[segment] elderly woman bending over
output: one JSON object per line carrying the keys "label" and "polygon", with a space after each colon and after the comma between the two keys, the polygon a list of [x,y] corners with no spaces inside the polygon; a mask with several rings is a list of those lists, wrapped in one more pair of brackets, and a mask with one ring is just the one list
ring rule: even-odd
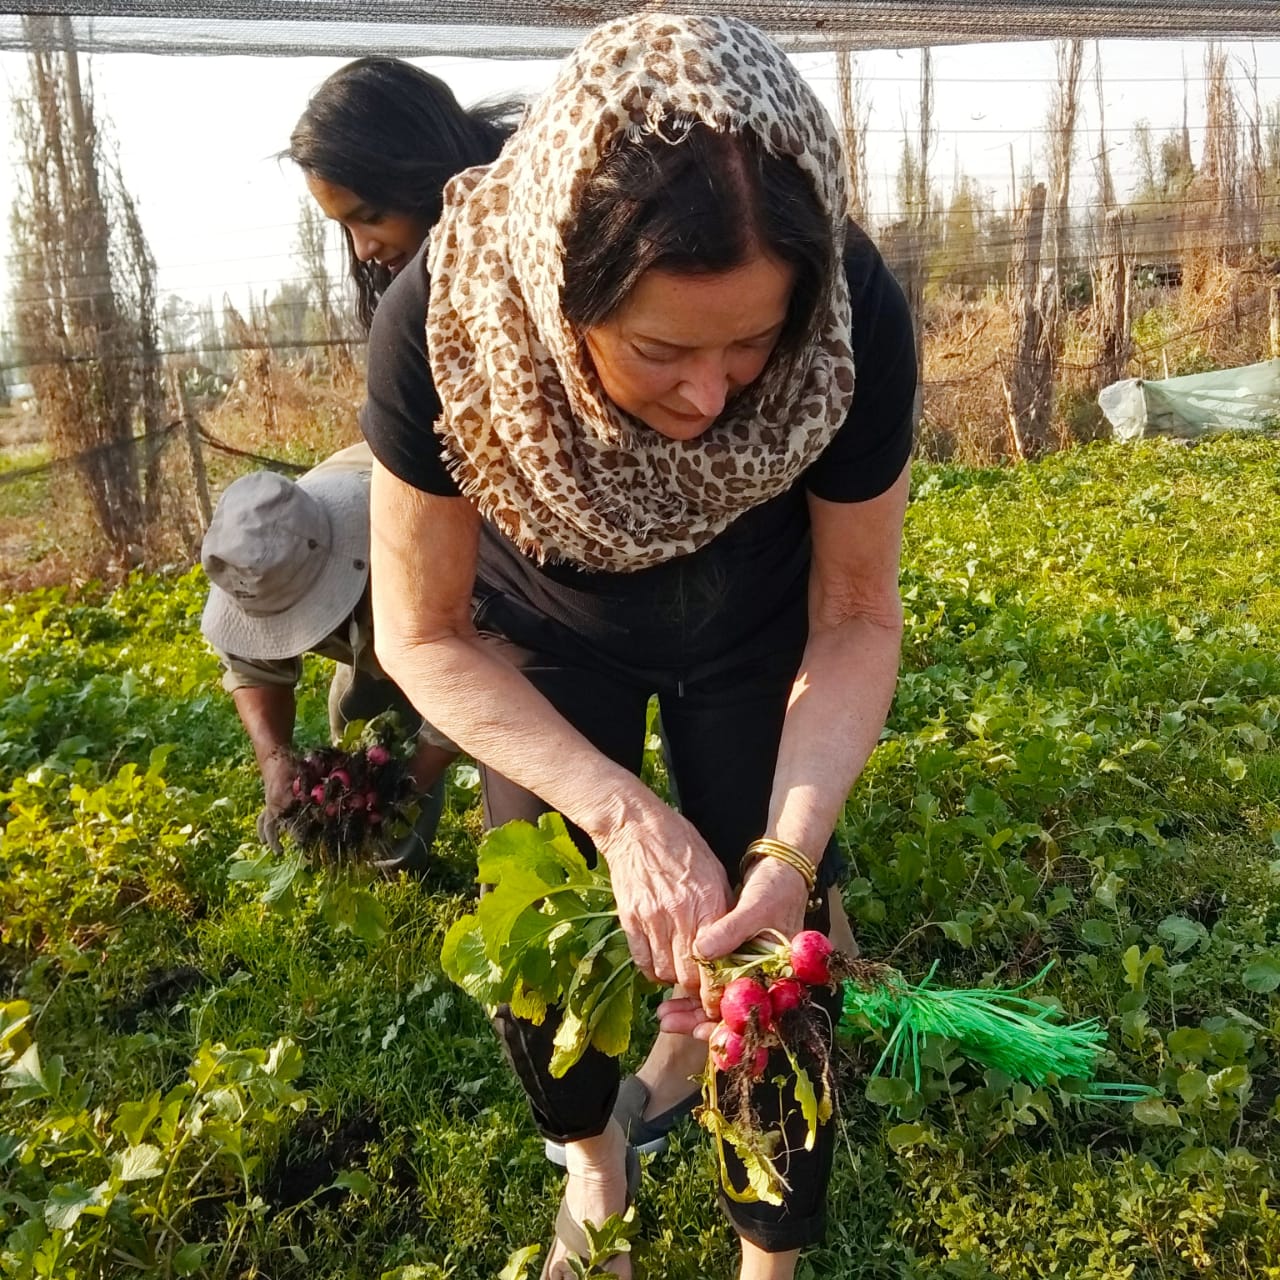
{"label": "elderly woman bending over", "polygon": [[[379,658],[421,711],[482,764],[488,822],[558,810],[608,865],[634,960],[649,976],[684,989],[664,1007],[659,1050],[679,1094],[715,1007],[695,959],[726,954],[762,929],[828,928],[827,903],[789,861],[765,857],[738,871],[746,845],[764,835],[793,847],[816,868],[819,890],[835,875],[834,825],[884,723],[897,672],[902,618],[897,587],[915,364],[906,306],[874,247],[847,219],[844,166],[834,125],[784,55],[756,30],[736,20],[645,14],[607,24],[587,39],[493,164],[456,178],[426,255],[400,273],[374,318],[364,428],[375,455],[372,559]],[[546,1275],[560,1277],[567,1252],[582,1250],[579,1225],[622,1210],[629,1196],[626,1140],[610,1116],[618,1086],[617,1062],[590,1050],[562,1080],[547,1073],[556,1020],[535,1027],[503,1010],[495,1020],[544,1136],[567,1144],[569,1178]],[[785,1125],[789,1192],[782,1207],[722,1200],[742,1243],[742,1277],[791,1277],[799,1250],[822,1236],[833,1127],[803,1151],[795,1105],[771,1085],[758,1090],[761,1122]],[[647,700],[658,694],[682,811],[671,810],[639,781]]]}

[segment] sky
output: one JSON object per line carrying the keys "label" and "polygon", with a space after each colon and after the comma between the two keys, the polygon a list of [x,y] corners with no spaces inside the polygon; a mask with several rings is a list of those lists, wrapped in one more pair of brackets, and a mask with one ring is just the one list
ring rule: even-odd
{"label": "sky", "polygon": [[[302,274],[293,254],[299,205],[306,192],[294,166],[276,159],[311,91],[346,59],[102,54],[87,60],[100,119],[106,117],[158,266],[160,294],[175,293],[192,302],[228,297],[241,308]],[[989,192],[998,211],[1009,205],[1011,160],[1018,174],[1033,163],[1044,177],[1045,117],[1055,65],[1051,44],[1031,43],[939,47],[933,53],[937,138],[930,165],[945,189],[959,168]],[[1157,138],[1182,123],[1185,68],[1194,155],[1199,155],[1204,47],[1200,42],[1108,41],[1087,48],[1074,203],[1089,198],[1093,185],[1091,157],[1097,148],[1094,60],[1102,61],[1106,125],[1118,182],[1123,193],[1136,180],[1131,134],[1137,121],[1148,120]],[[859,53],[856,65],[871,107],[868,141],[873,226],[892,220],[892,193],[904,126],[914,133],[919,95],[919,50]],[[491,96],[535,95],[548,85],[557,63],[437,57],[413,60],[448,81],[464,104]],[[8,155],[0,170],[0,209],[12,207],[16,164],[11,101],[27,82],[24,56],[0,53],[0,93]],[[1256,65],[1263,104],[1280,99],[1280,42],[1226,45],[1236,67]],[[837,73],[831,56],[804,54],[796,62],[834,112]],[[1252,93],[1238,76],[1242,110],[1253,112]],[[6,244],[2,263],[7,271],[12,253]],[[333,259],[341,272],[336,233]]]}

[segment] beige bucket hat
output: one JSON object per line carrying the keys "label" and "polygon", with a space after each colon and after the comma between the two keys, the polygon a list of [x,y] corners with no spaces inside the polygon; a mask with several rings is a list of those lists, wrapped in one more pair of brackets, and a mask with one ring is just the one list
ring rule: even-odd
{"label": "beige bucket hat", "polygon": [[367,585],[370,530],[368,475],[341,469],[319,469],[294,481],[270,471],[256,472],[234,481],[221,495],[202,545],[201,561],[212,585],[201,620],[202,632],[217,649],[237,657],[264,660],[297,657],[332,633],[355,608]]}

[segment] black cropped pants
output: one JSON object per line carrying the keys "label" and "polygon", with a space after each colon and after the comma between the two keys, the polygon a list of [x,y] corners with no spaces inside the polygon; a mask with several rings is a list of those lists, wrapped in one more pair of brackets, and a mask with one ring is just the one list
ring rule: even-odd
{"label": "black cropped pants", "polygon": [[[475,624],[496,654],[516,668],[602,753],[637,775],[642,765],[648,698],[656,692],[681,809],[725,867],[731,886],[739,885],[739,861],[749,843],[764,832],[784,714],[804,644],[804,619],[788,618],[717,661],[681,670],[624,665],[590,646],[587,641],[508,597],[491,595],[478,606]],[[620,1077],[618,1061],[591,1048],[560,1080],[548,1071],[558,1020],[550,1014],[539,1027],[501,1008],[494,1021],[506,1053],[527,1094],[538,1129],[544,1137],[563,1142],[596,1136],[607,1127]],[[769,1085],[754,1100],[764,1129],[782,1126],[788,1150],[778,1157],[791,1188],[782,1206],[737,1203],[721,1193],[721,1204],[740,1236],[768,1252],[783,1252],[822,1240],[835,1125],[822,1125],[812,1151],[803,1150],[804,1125],[795,1098]],[[548,807],[535,796],[488,768],[482,769],[486,825],[495,826],[516,818],[534,822]],[[822,862],[820,885],[828,888],[840,871],[841,858],[832,840]],[[731,1149],[725,1148],[731,1181],[741,1189],[747,1181]],[[806,926],[828,931],[829,913],[824,895],[822,908],[811,916]],[[839,1016],[839,994],[824,999],[832,1029]],[[786,1061],[779,1052],[766,1073],[766,1079],[782,1071]],[[596,854],[583,833],[572,831],[589,860]]]}

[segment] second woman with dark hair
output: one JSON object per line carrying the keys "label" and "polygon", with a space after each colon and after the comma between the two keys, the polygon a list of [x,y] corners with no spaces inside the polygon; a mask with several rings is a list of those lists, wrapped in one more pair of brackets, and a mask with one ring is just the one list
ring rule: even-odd
{"label": "second woman with dark hair", "polygon": [[327,216],[343,225],[360,322],[367,331],[378,301],[398,270],[415,254],[441,213],[443,185],[462,169],[494,161],[522,108],[515,102],[484,103],[465,110],[445,82],[408,62],[386,57],[368,57],[349,63],[327,78],[315,92],[294,129],[285,156],[303,168],[310,193]]}

